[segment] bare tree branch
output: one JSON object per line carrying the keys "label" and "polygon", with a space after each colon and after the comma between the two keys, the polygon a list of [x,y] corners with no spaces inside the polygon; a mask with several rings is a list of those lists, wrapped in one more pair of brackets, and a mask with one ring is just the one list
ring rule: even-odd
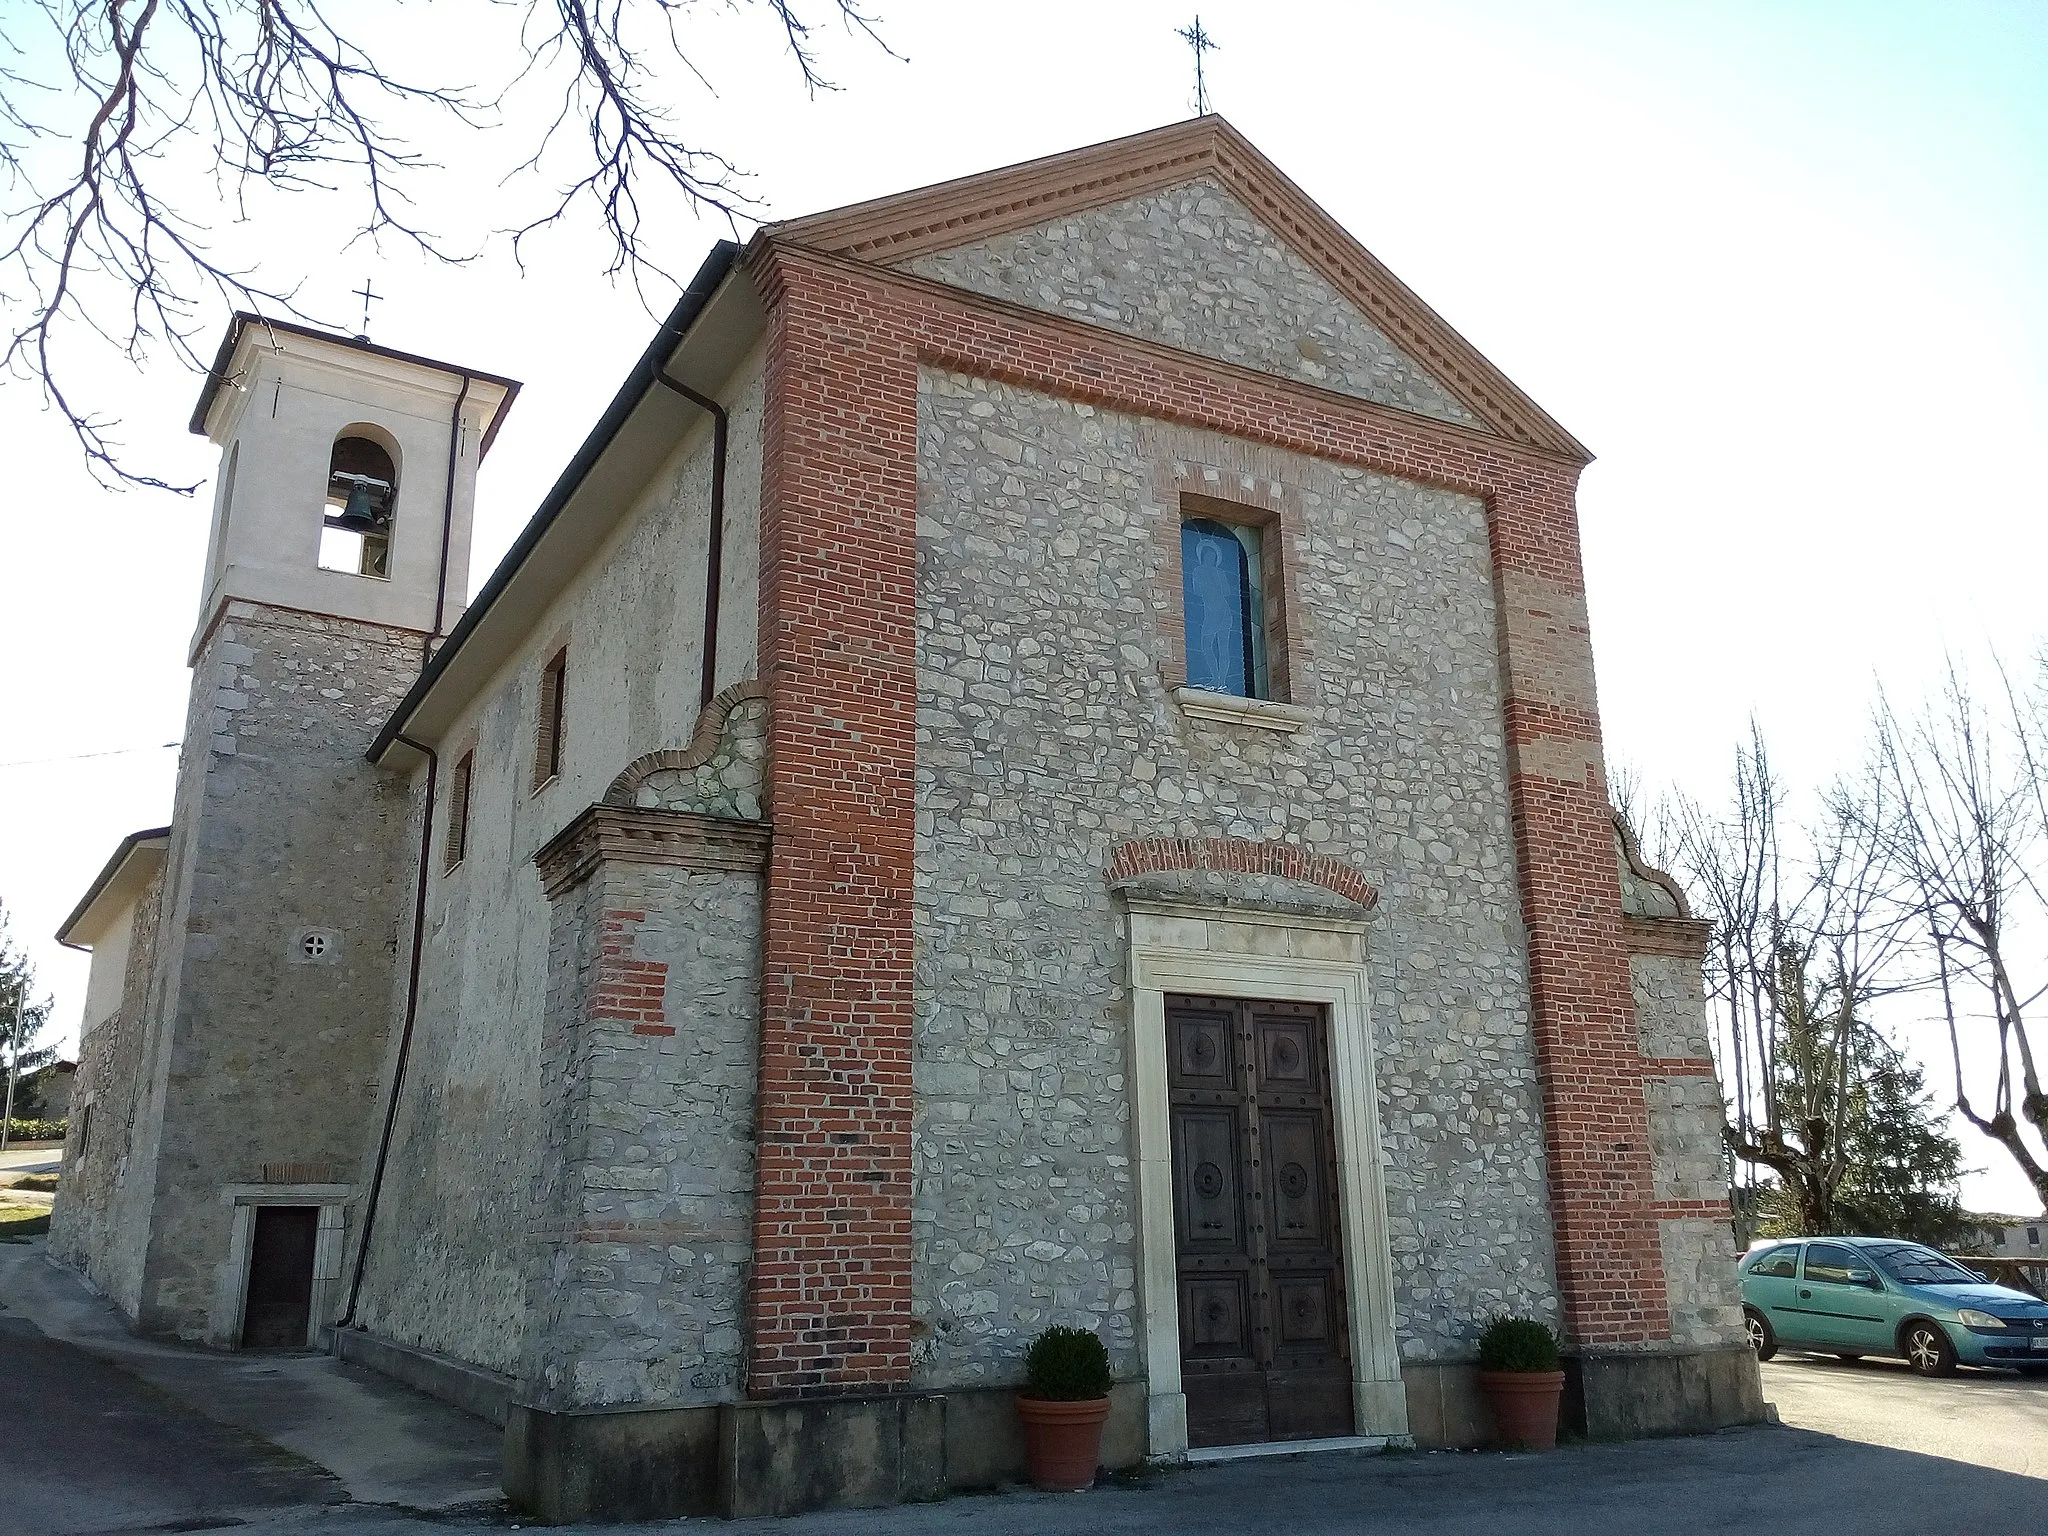
{"label": "bare tree branch", "polygon": [[[441,262],[473,260],[490,231],[466,243],[429,229],[420,214],[435,164],[420,146],[439,137],[505,130],[504,93],[529,78],[561,91],[562,111],[532,138],[512,174],[529,180],[570,168],[538,213],[505,229],[516,257],[525,238],[588,207],[613,250],[607,274],[629,273],[636,283],[670,281],[645,232],[652,208],[714,211],[730,221],[759,210],[734,162],[695,138],[672,101],[678,76],[709,86],[681,43],[690,0],[523,0],[490,10],[534,44],[529,62],[495,91],[394,72],[362,42],[375,24],[359,0],[342,8],[324,0],[33,0],[7,15],[0,33],[0,178],[21,201],[0,209],[0,302],[8,316],[0,358],[6,380],[34,384],[69,424],[91,470],[100,481],[190,492],[127,464],[114,424],[81,392],[79,356],[97,347],[136,367],[162,349],[197,372],[200,340],[225,308],[252,308],[312,319],[296,305],[297,277],[267,278],[216,256],[208,243],[219,217],[246,211],[252,191],[352,198],[346,241],[394,239]],[[813,7],[800,0],[727,0],[733,10],[765,9],[807,92],[825,90]],[[815,11],[887,51],[859,0],[816,0]],[[200,213],[191,187],[212,186],[212,206]]]}

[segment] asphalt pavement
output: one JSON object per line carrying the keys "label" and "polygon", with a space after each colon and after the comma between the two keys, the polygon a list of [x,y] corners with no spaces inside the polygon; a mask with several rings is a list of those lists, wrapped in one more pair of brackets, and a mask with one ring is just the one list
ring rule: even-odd
{"label": "asphalt pavement", "polygon": [[1761,1366],[1765,1398],[1776,1403],[1785,1423],[1850,1441],[1907,1451],[2040,1479],[2048,1479],[2048,1378],[2024,1378],[2010,1372],[1964,1370],[1949,1379],[1917,1377],[1901,1362],[1868,1358],[1855,1362],[1785,1353]]}
{"label": "asphalt pavement", "polygon": [[0,1242],[0,1536],[86,1536],[90,1533],[213,1529],[226,1525],[302,1520],[344,1503],[353,1514],[435,1522],[499,1512],[502,1430],[358,1366],[316,1352],[223,1352],[137,1337],[74,1275],[46,1261],[43,1241]]}
{"label": "asphalt pavement", "polygon": [[[1232,1536],[1275,1531],[1311,1536],[1621,1536],[1818,1529],[1875,1536],[1981,1529],[2015,1533],[2048,1530],[2048,1383],[1970,1371],[1950,1381],[1928,1381],[1874,1361],[1852,1367],[1789,1355],[1765,1368],[1765,1389],[1786,1422],[1685,1439],[1566,1447],[1550,1454],[1333,1453],[1144,1472],[1074,1496],[1010,1491],[921,1505],[735,1524],[733,1529],[805,1536]],[[253,1536],[425,1536],[448,1528],[528,1525],[493,1498],[497,1430],[326,1356],[218,1354],[137,1340],[121,1331],[106,1306],[42,1259],[40,1243],[0,1244],[0,1536],[83,1536],[234,1528]],[[571,1529],[584,1535],[717,1528],[711,1521]]]}

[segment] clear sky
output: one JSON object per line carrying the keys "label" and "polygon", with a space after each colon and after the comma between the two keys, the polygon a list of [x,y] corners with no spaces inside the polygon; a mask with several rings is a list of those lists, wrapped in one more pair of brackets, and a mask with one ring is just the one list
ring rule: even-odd
{"label": "clear sky", "polygon": [[[1856,758],[1875,682],[1917,696],[1949,651],[2027,656],[2048,631],[2037,595],[2048,559],[2048,283],[2048,7],[2026,0],[1676,4],[1636,0],[1431,0],[1425,4],[1203,0],[1213,104],[1599,456],[1583,481],[1581,508],[1608,751],[1658,783],[1716,796],[1751,713],[1761,719],[1788,779],[1818,783]],[[182,663],[197,605],[208,501],[97,489],[30,388],[1,385],[0,643],[14,663],[0,713],[0,891],[72,1030],[82,1001],[86,963],[48,938],[123,833],[166,819],[188,680]],[[844,89],[809,101],[751,23],[703,11],[704,65],[720,92],[678,91],[693,127],[746,168],[771,217],[795,215],[1140,130],[1189,114],[1188,0],[969,6],[937,0],[872,0],[899,60],[832,34],[823,62]],[[397,248],[345,250],[347,210],[304,198],[221,228],[222,248],[260,262],[323,320],[353,330],[361,310],[348,291],[375,277],[377,341],[524,379],[527,386],[482,477],[472,586],[482,582],[653,330],[641,299],[601,277],[602,250],[585,232],[543,237],[518,268],[500,247],[469,267],[437,267]],[[102,366],[87,375],[139,459],[173,477],[210,477],[213,451],[184,430],[199,381],[162,357],[142,370]],[[445,231],[485,231],[511,218],[484,150],[447,142],[429,216]],[[481,57],[501,7],[406,6],[393,60]],[[2035,1208],[2001,1154],[1964,1130],[1976,1205]],[[662,240],[684,274],[725,226],[673,219]]]}

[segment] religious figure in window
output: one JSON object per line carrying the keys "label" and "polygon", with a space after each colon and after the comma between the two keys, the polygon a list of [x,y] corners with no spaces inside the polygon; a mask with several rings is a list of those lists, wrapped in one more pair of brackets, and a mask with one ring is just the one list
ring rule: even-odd
{"label": "religious figure in window", "polygon": [[1268,697],[1264,633],[1261,533],[1257,528],[1228,525],[1208,518],[1189,518],[1182,523],[1182,558],[1185,642],[1188,686],[1251,698]]}

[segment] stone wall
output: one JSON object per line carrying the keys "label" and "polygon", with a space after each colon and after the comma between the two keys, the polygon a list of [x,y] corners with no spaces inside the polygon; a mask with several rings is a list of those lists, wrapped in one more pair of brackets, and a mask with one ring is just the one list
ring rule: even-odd
{"label": "stone wall", "polygon": [[[1026,1341],[1048,1321],[1088,1321],[1103,1327],[1120,1377],[1137,1372],[1127,978],[1104,868],[1115,844],[1155,836],[1284,840],[1358,865],[1382,893],[1368,944],[1400,1346],[1411,1360],[1468,1355],[1482,1319],[1503,1307],[1557,1317],[1538,1092],[1509,810],[1486,512],[1479,500],[948,372],[920,379],[914,1293],[918,1335],[913,1381],[934,1387],[1015,1380]],[[1298,599],[1308,658],[1294,693],[1312,719],[1293,736],[1185,717],[1162,682],[1162,619],[1181,599],[1159,581],[1183,483],[1261,507],[1277,496],[1300,508]]]}
{"label": "stone wall", "polygon": [[134,1155],[152,1182],[144,1204],[120,1222],[125,1239],[149,1235],[138,1317],[144,1330],[204,1339],[231,1325],[241,1277],[228,1273],[230,1209],[219,1196],[222,1185],[258,1183],[280,1168],[296,1170],[285,1182],[355,1183],[367,1124],[376,1114],[377,1066],[390,1035],[389,1003],[409,865],[404,787],[362,760],[371,738],[419,672],[420,637],[409,632],[233,601],[195,659],[194,688],[144,1046],[145,1121]]}
{"label": "stone wall", "polygon": [[[542,1161],[533,1182],[523,1401],[541,1408],[717,1403],[740,1396],[746,1270],[751,1241],[755,1062],[758,1047],[761,907],[759,873],[600,861],[589,875],[555,899],[549,953],[548,1011],[538,1062],[544,1089]],[[628,819],[663,834],[660,812]]]}
{"label": "stone wall", "polygon": [[1205,178],[1078,213],[1060,220],[910,261],[906,268],[920,276],[1276,375],[1447,421],[1478,426],[1474,414],[1398,349],[1321,275],[1219,184]]}
{"label": "stone wall", "polygon": [[1709,928],[1693,918],[1682,890],[1670,876],[1644,862],[1629,826],[1617,815],[1614,833],[1626,924],[1634,949],[1630,969],[1652,1156],[1653,1186],[1673,1343],[1684,1348],[1738,1347],[1743,1341],[1726,1162],[1721,1133],[1726,1111],[1711,1052],[1702,961]]}
{"label": "stone wall", "polygon": [[1728,1207],[1728,1172],[1720,1134],[1726,1112],[1707,1041],[1704,986],[1697,954],[1635,954],[1631,962],[1642,1054],[1666,1068],[1646,1076],[1644,1090],[1649,1117],[1654,1180],[1673,1339],[1678,1344],[1701,1347],[1739,1344],[1744,1339],[1734,1268],[1737,1256]]}
{"label": "stone wall", "polygon": [[[164,884],[161,870],[137,898],[129,916],[130,932],[119,1005],[92,1028],[81,1043],[59,1193],[53,1208],[48,1247],[49,1256],[79,1272],[132,1315],[140,1284],[141,1243],[122,1240],[117,1226],[131,1179],[142,1175],[131,1156],[143,1085],[144,1014],[157,947]],[[80,1147],[87,1130],[86,1105],[90,1105],[90,1142]]]}
{"label": "stone wall", "polygon": [[[699,422],[637,496],[606,545],[529,630],[527,642],[466,708],[442,741],[442,803],[435,807],[436,827],[445,830],[447,769],[465,750],[475,752],[466,858],[451,871],[436,857],[430,879],[418,1018],[357,1319],[373,1333],[517,1376],[525,1362],[530,1213],[548,1085],[539,1064],[552,918],[533,864],[534,854],[609,790],[619,773],[642,755],[688,744],[698,721],[702,655],[704,554],[709,528],[711,432]],[[754,675],[762,396],[756,361],[723,392],[731,417],[717,682],[720,687]],[[536,792],[532,772],[538,677],[545,660],[566,646],[564,759],[558,779]]]}

